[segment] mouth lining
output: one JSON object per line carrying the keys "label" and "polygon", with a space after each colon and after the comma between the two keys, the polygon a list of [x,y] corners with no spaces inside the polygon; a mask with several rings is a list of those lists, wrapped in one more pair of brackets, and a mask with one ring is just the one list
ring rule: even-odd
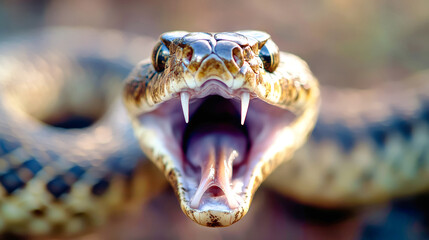
{"label": "mouth lining", "polygon": [[248,146],[250,143],[246,124],[242,125],[240,123],[240,114],[237,110],[236,104],[238,104],[235,100],[227,99],[217,95],[210,95],[197,102],[191,103],[197,105],[190,108],[196,109],[192,115],[189,122],[185,127],[182,140],[182,149],[187,150],[191,136],[195,134],[195,132],[202,129],[209,130],[214,130],[217,128],[223,128],[234,129],[240,132],[246,136]]}
{"label": "mouth lining", "polygon": [[240,125],[240,114],[236,107],[236,100],[226,99],[217,95],[212,95],[204,98],[191,117],[189,122],[185,128],[182,141],[182,148],[186,159],[185,164],[191,165],[192,172],[188,172],[187,175],[194,175],[200,182],[196,192],[191,201],[191,207],[198,209],[203,208],[206,202],[214,203],[219,202],[223,205],[227,205],[230,209],[237,208],[241,200],[237,193],[233,190],[234,186],[234,182],[244,176],[237,174],[244,171],[238,171],[245,166],[247,162],[250,145],[250,141],[246,125]]}
{"label": "mouth lining", "polygon": [[[173,161],[172,167],[179,171],[181,176],[176,180],[183,188],[178,190],[182,190],[183,202],[191,209],[202,212],[207,211],[233,212],[244,205],[250,204],[253,188],[249,186],[251,180],[254,176],[259,160],[269,152],[274,141],[280,141],[277,132],[282,130],[293,122],[296,116],[290,111],[268,104],[246,89],[233,90],[214,78],[198,89],[187,89],[177,93],[169,100],[160,104],[153,111],[144,113],[139,117],[141,124],[153,130],[156,136],[158,144],[162,144],[166,155]],[[217,134],[216,139],[225,139],[226,145],[236,142],[245,142],[238,145],[239,152],[242,157],[231,165],[231,176],[228,182],[230,189],[225,190],[225,186],[216,181],[204,186],[204,192],[200,193],[201,199],[198,204],[192,202],[201,184],[202,174],[201,167],[188,159],[190,141],[198,142]],[[243,92],[247,92],[251,97],[247,113],[247,117],[242,125],[242,106],[240,102]],[[183,92],[189,93],[188,106],[189,122],[185,122],[183,106],[180,98]],[[210,140],[212,144],[218,140]]]}

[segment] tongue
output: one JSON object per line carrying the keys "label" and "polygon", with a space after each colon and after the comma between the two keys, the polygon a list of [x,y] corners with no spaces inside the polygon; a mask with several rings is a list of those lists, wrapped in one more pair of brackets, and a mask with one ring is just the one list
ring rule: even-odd
{"label": "tongue", "polygon": [[211,202],[218,197],[218,203],[225,204],[231,209],[238,208],[241,198],[232,190],[231,183],[233,170],[233,166],[238,164],[245,160],[247,149],[247,139],[244,133],[237,129],[227,125],[205,127],[196,131],[189,139],[186,154],[187,158],[190,163],[201,168],[201,179],[197,190],[191,201],[191,207],[196,209],[205,202]]}

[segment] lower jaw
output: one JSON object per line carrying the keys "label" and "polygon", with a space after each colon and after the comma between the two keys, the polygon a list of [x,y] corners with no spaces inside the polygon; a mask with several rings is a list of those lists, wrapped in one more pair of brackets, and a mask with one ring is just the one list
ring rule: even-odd
{"label": "lower jaw", "polygon": [[[211,209],[203,207],[198,209],[191,207],[192,198],[195,192],[195,185],[198,186],[198,181],[193,178],[189,181],[187,181],[186,167],[187,163],[183,156],[185,155],[182,144],[178,141],[173,144],[172,139],[182,139],[186,128],[181,111],[170,112],[163,110],[169,108],[160,108],[152,114],[145,115],[133,120],[133,125],[139,125],[134,129],[139,129],[137,136],[143,144],[142,147],[144,151],[153,162],[162,170],[173,187],[180,202],[181,208],[186,215],[200,225],[214,227],[223,227],[228,226],[240,220],[247,212],[250,206],[253,194],[259,186],[262,181],[271,171],[277,164],[277,160],[267,164],[274,158],[280,157],[272,155],[278,150],[272,151],[272,141],[277,140],[274,134],[281,125],[285,125],[285,119],[293,120],[293,117],[289,118],[290,114],[277,111],[274,107],[267,108],[267,104],[263,103],[259,100],[251,103],[253,111],[248,112],[247,122],[253,127],[249,129],[249,136],[255,144],[248,151],[248,157],[244,173],[241,180],[243,186],[240,194],[242,201],[238,207],[232,209],[225,207]],[[265,131],[266,127],[265,123],[271,122],[269,128],[274,131]],[[178,128],[182,129],[178,137],[173,131]],[[170,109],[181,109],[174,105],[171,105]],[[283,147],[283,141],[278,141],[282,146],[275,147]],[[274,113],[274,118],[271,117],[271,113]],[[264,166],[269,166],[268,170]]]}
{"label": "lower jaw", "polygon": [[198,182],[195,178],[187,179],[184,161],[182,157],[183,151],[179,146],[174,147],[165,145],[166,137],[159,134],[164,129],[157,122],[149,118],[144,118],[133,121],[133,124],[138,125],[137,137],[144,143],[142,146],[144,152],[164,173],[174,190],[180,203],[181,209],[190,219],[203,226],[216,227],[226,227],[240,220],[247,212],[250,206],[252,200],[253,194],[267,175],[274,169],[279,162],[274,159],[278,157],[282,158],[283,154],[280,155],[274,154],[274,151],[268,151],[260,156],[252,155],[250,150],[248,162],[245,166],[245,173],[240,181],[242,182],[242,201],[238,208],[226,210],[225,208],[220,209],[202,210],[192,208],[190,204]]}
{"label": "lower jaw", "polygon": [[[195,222],[201,225],[211,227],[224,227],[229,226],[235,223],[241,219],[247,212],[250,206],[251,198],[244,201],[244,203],[237,208],[229,210],[201,210],[195,209],[190,207],[189,202],[183,203],[181,205],[182,211],[191,219]],[[179,194],[179,197],[183,194]]]}

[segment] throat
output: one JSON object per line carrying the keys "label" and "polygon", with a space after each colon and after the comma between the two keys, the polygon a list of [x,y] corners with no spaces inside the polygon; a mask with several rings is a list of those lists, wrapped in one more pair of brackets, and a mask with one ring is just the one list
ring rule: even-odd
{"label": "throat", "polygon": [[242,191],[236,187],[233,182],[237,177],[233,170],[238,168],[246,160],[248,149],[248,140],[245,134],[238,129],[226,124],[219,124],[215,125],[208,125],[197,128],[187,141],[186,156],[188,163],[195,167],[200,174],[198,187],[194,195],[191,199],[191,208],[198,209],[207,207],[214,208],[236,209],[240,204],[241,198],[238,194]]}

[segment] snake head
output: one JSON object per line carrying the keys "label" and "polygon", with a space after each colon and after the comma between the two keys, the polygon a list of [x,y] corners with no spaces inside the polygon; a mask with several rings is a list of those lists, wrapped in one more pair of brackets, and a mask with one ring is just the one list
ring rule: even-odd
{"label": "snake head", "polygon": [[317,81],[310,72],[305,62],[291,54],[281,52],[267,33],[258,31],[243,31],[223,33],[212,33],[175,31],[163,34],[154,48],[152,58],[141,62],[130,75],[124,88],[124,101],[132,119],[135,132],[143,150],[154,163],[162,170],[174,189],[185,214],[199,224],[212,227],[232,225],[247,213],[255,192],[264,179],[282,162],[290,158],[295,150],[304,142],[314,125],[318,111],[319,93]]}

